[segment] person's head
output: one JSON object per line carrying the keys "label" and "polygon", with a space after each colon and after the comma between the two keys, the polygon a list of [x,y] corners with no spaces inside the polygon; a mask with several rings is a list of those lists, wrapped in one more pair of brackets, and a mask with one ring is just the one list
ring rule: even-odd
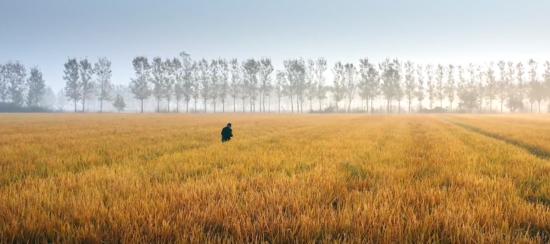
{"label": "person's head", "polygon": [[227,127],[231,127],[231,123],[227,123]]}

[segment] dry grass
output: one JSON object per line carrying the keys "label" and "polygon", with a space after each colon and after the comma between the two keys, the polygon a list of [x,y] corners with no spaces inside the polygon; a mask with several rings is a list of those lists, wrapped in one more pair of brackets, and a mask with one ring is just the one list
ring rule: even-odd
{"label": "dry grass", "polygon": [[[550,161],[536,156],[523,148],[498,138],[484,135],[453,123],[458,121],[543,147],[550,145],[549,117],[514,116],[510,117],[367,116],[353,115],[324,116],[146,115],[0,115],[0,242],[60,242],[173,242],[232,241],[303,242],[326,241],[363,242],[432,242],[437,243],[550,242]],[[219,141],[219,131],[228,119],[234,123],[236,139],[223,146]],[[503,129],[512,124],[522,125],[517,131]]]}

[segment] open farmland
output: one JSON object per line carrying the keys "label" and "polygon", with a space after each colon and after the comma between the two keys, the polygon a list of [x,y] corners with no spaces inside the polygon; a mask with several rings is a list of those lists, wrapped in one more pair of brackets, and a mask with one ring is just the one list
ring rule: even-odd
{"label": "open farmland", "polygon": [[[521,115],[491,116],[434,115],[430,116],[304,115],[142,115],[131,114],[9,115],[0,115],[0,242],[60,242],[157,242],[246,241],[289,242],[333,241],[354,242],[433,242],[458,243],[503,242],[511,243],[524,242],[550,242],[550,161],[546,155],[550,150],[550,117]],[[219,132],[228,120],[233,123],[235,139],[225,144],[220,143]]]}

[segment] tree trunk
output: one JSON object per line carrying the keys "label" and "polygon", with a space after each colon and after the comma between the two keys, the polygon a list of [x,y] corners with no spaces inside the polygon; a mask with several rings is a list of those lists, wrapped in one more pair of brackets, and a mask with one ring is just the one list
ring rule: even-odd
{"label": "tree trunk", "polygon": [[74,103],[74,111],[76,114],[77,110],[77,101],[75,98]]}
{"label": "tree trunk", "polygon": [[103,99],[100,99],[100,113],[102,113],[103,105]]}
{"label": "tree trunk", "polygon": [[282,112],[281,111],[281,98],[279,95],[278,100],[278,113]]}
{"label": "tree trunk", "polygon": [[222,113],[226,112],[225,111],[225,98],[222,98]]}
{"label": "tree trunk", "polygon": [[140,99],[141,103],[141,113],[143,113],[143,107],[144,99]]}
{"label": "tree trunk", "polygon": [[255,101],[252,100],[252,98],[250,98],[250,105],[249,103],[250,107],[250,111],[252,114],[253,110],[252,112],[252,107]]}
{"label": "tree trunk", "polygon": [[294,106],[293,97],[294,96],[290,95],[291,105],[291,112],[294,113]]}
{"label": "tree trunk", "polygon": [[186,100],[186,113],[189,113],[189,100]]}
{"label": "tree trunk", "polygon": [[157,96],[157,113],[160,112],[160,100]]}
{"label": "tree trunk", "polygon": [[216,99],[213,99],[213,112],[216,113]]}
{"label": "tree trunk", "polygon": [[260,112],[265,112],[265,96],[263,92],[262,93],[260,99]]}

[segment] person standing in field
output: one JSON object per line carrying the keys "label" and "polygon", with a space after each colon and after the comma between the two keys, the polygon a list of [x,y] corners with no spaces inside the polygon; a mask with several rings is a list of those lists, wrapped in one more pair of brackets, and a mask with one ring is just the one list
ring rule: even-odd
{"label": "person standing in field", "polygon": [[222,139],[222,143],[229,141],[233,136],[232,130],[231,125],[232,127],[231,123],[229,123],[222,129],[221,133]]}

